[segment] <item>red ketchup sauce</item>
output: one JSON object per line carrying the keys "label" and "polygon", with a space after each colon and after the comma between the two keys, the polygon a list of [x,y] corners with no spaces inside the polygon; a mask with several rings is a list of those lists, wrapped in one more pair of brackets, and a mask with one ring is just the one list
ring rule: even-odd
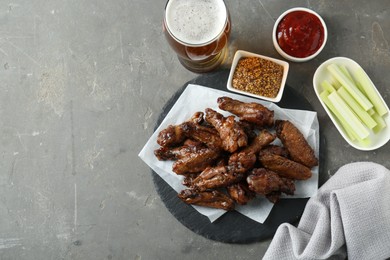
{"label": "red ketchup sauce", "polygon": [[278,43],[281,49],[290,56],[301,58],[307,57],[315,53],[322,45],[324,40],[324,29],[318,17],[313,14],[303,11],[294,11],[287,14],[279,23],[276,31]]}

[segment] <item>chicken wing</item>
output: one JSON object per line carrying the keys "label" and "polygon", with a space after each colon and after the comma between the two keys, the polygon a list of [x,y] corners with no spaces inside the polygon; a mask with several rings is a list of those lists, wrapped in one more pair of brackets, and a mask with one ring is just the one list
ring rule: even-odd
{"label": "chicken wing", "polygon": [[258,194],[265,195],[275,192],[282,192],[293,196],[295,189],[295,185],[293,180],[281,177],[280,175],[270,170],[263,168],[257,168],[253,169],[246,179],[250,189]]}
{"label": "chicken wing", "polygon": [[240,120],[236,122],[238,123],[237,124],[243,129],[246,134],[248,138],[248,142],[252,140],[257,136],[256,129],[255,125],[249,122],[241,120]]}
{"label": "chicken wing", "polygon": [[246,204],[255,197],[255,193],[249,189],[247,182],[243,181],[241,181],[241,182],[227,186],[227,189],[228,193],[233,200],[237,203],[241,205],[245,205]]}
{"label": "chicken wing", "polygon": [[159,133],[157,138],[157,142],[160,146],[165,147],[169,147],[179,145],[187,138],[182,130],[181,125],[170,125]]}
{"label": "chicken wing", "polygon": [[276,132],[278,137],[282,142],[284,146],[288,151],[292,160],[311,168],[318,165],[318,160],[315,155],[313,150],[308,143],[301,132],[288,120],[276,120],[275,124],[276,128]]}
{"label": "chicken wing", "polygon": [[193,182],[199,174],[200,173],[190,173],[185,175],[183,180],[182,183],[183,185],[188,187],[192,187],[193,183],[192,185]]}
{"label": "chicken wing", "polygon": [[273,134],[267,130],[263,129],[249,145],[239,152],[251,153],[255,153],[256,154],[262,149],[271,143],[276,139],[276,135],[274,134]]}
{"label": "chicken wing", "polygon": [[268,194],[265,195],[265,196],[270,202],[274,204],[278,202],[280,200],[281,192],[279,191],[275,191],[273,192],[272,192]]}
{"label": "chicken wing", "polygon": [[243,102],[227,97],[221,97],[217,99],[220,109],[231,112],[231,113],[236,115],[242,120],[253,123],[260,127],[265,126],[272,126],[274,122],[274,111],[272,111],[262,105],[258,103],[247,103]]}
{"label": "chicken wing", "polygon": [[222,141],[222,146],[224,150],[232,153],[238,150],[238,148],[246,146],[248,142],[248,138],[245,132],[234,119],[234,116],[229,116],[225,118],[223,115],[208,107],[205,112],[206,112],[205,116],[205,120],[213,126],[218,132]]}
{"label": "chicken wing", "polygon": [[257,160],[256,156],[254,153],[250,153],[240,152],[239,153],[235,153],[229,157],[229,161],[228,164],[231,169],[234,169],[234,172],[242,174],[246,173],[249,170],[254,166]]}
{"label": "chicken wing", "polygon": [[228,210],[226,211],[233,210],[235,206],[233,200],[228,196],[221,192],[216,190],[199,192],[191,189],[182,190],[178,195],[179,198],[186,203],[196,205]]}
{"label": "chicken wing", "polygon": [[204,191],[208,189],[213,189],[226,186],[241,181],[245,177],[244,173],[240,172],[236,172],[233,167],[227,166],[218,166],[216,167],[209,167],[204,170],[192,183],[192,188],[200,191]]}
{"label": "chicken wing", "polygon": [[275,140],[276,136],[268,131],[266,130],[262,130],[251,143],[251,144],[243,149],[239,153],[235,153],[230,156],[228,164],[234,168],[236,172],[244,173],[254,167],[257,159],[256,154],[264,147],[268,145]]}
{"label": "chicken wing", "polygon": [[[184,133],[183,129],[183,125],[184,123],[177,125],[170,125],[166,128],[159,132],[157,139],[157,143],[161,146],[166,147],[171,146],[175,146],[179,145],[186,139],[186,135]],[[194,124],[200,124],[203,120],[204,113],[202,112],[196,112],[188,121],[188,122],[192,122]]]}
{"label": "chicken wing", "polygon": [[217,150],[209,148],[204,148],[188,153],[186,156],[174,162],[172,169],[176,174],[182,175],[188,173],[194,173],[202,171],[213,164],[217,160],[221,153]]}
{"label": "chicken wing", "polygon": [[263,152],[268,152],[274,154],[276,154],[282,156],[286,158],[290,157],[289,156],[287,149],[281,146],[271,144],[267,146],[262,149]]}
{"label": "chicken wing", "polygon": [[182,124],[182,130],[187,137],[195,140],[200,142],[204,144],[209,148],[223,150],[222,145],[222,141],[217,130],[214,128],[209,127],[196,124],[192,122],[187,122]]}
{"label": "chicken wing", "polygon": [[205,146],[199,142],[194,141],[190,140],[190,141],[186,140],[183,146],[175,147],[161,147],[155,150],[154,153],[158,160],[162,161],[167,160],[177,160],[185,157],[191,153],[195,153],[200,150],[204,148],[205,148]]}
{"label": "chicken wing", "polygon": [[284,177],[291,179],[300,180],[304,180],[309,179],[312,175],[311,169],[301,164],[286,158],[279,155],[268,152],[260,151],[259,158],[262,165],[266,168],[275,172]]}

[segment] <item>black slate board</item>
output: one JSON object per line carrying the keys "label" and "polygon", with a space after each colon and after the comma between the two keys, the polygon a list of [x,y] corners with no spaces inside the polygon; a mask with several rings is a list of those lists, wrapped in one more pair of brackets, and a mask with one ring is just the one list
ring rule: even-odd
{"label": "black slate board", "polygon": [[[177,196],[177,192],[170,187],[159,175],[152,171],[153,180],[157,191],[165,205],[175,218],[192,231],[206,238],[221,242],[230,243],[250,243],[267,239],[272,237],[280,224],[286,222],[291,223],[295,223],[299,220],[308,199],[281,199],[273,208],[265,223],[261,224],[254,221],[235,211],[228,212],[211,224],[209,219],[196,211],[193,207],[182,202]],[[201,75],[183,85],[172,97],[165,106],[157,121],[155,129],[157,128],[175,103],[188,84],[197,84],[216,89],[227,91],[226,86],[229,70],[221,70],[213,73]],[[282,100],[277,105],[283,108],[313,110],[309,102],[290,87],[286,86]]]}

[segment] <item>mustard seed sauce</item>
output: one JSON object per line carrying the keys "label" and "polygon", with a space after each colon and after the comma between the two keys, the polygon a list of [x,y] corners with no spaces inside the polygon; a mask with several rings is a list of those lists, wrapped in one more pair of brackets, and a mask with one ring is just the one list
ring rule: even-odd
{"label": "mustard seed sauce", "polygon": [[257,57],[246,57],[240,59],[236,67],[235,71],[233,75],[232,86],[236,89],[254,94],[263,96],[271,98],[275,98],[279,91],[281,85],[283,74],[283,66],[280,65],[274,62]]}

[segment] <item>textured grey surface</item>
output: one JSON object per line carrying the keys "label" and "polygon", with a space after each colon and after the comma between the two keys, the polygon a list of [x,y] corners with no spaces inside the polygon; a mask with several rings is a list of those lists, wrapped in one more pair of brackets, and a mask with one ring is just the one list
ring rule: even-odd
{"label": "textured grey surface", "polygon": [[[167,45],[161,31],[161,22],[165,0],[153,1],[54,0],[14,1],[0,0],[0,154],[0,259],[247,259],[260,258],[268,247],[269,241],[246,245],[224,244],[208,240],[193,233],[180,224],[166,209],[155,191],[149,169],[137,156],[153,129],[161,109],[178,88],[198,75],[187,71],[181,66]],[[328,153],[322,155],[325,171],[321,173],[321,184],[340,166],[353,161],[370,160],[390,167],[388,159],[389,145],[372,152],[360,152],[351,147],[344,141],[325,114],[312,89],[312,77],[316,68],[322,61],[335,56],[346,56],[358,61],[369,74],[388,103],[390,102],[388,83],[390,79],[390,15],[387,1],[242,1],[226,0],[232,19],[231,51],[238,48],[280,58],[272,46],[271,35],[273,23],[282,12],[291,7],[306,6],[320,13],[328,25],[329,39],[324,51],[314,60],[300,64],[291,63],[288,84],[301,92],[317,111]]]}

